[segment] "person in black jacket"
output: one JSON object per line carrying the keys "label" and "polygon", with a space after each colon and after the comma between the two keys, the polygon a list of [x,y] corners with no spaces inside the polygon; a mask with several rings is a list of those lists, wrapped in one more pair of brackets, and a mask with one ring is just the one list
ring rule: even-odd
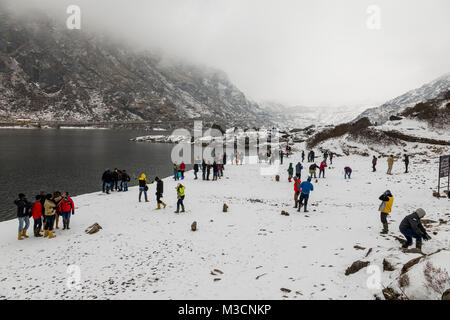
{"label": "person in black jacket", "polygon": [[161,199],[163,196],[163,182],[159,177],[155,177],[155,181],[157,182],[156,189],[156,193],[157,206],[157,210],[161,209],[161,203],[165,209],[166,207],[166,203],[164,203]]}
{"label": "person in black jacket", "polygon": [[116,167],[112,173],[112,176],[113,184],[111,188],[111,190],[119,191],[118,190],[119,173],[119,172],[117,168]]}
{"label": "person in black jacket", "polygon": [[19,221],[18,234],[18,240],[22,240],[23,238],[21,237],[28,238],[26,232],[29,226],[29,219],[31,216],[31,203],[27,201],[26,196],[22,193],[18,195],[19,199],[14,201],[17,207],[17,217]]}
{"label": "person in black jacket", "polygon": [[198,178],[199,164],[197,163],[195,163],[193,167],[194,171],[194,176],[195,176],[194,180],[197,180]]}
{"label": "person in black jacket", "polygon": [[111,169],[106,169],[102,176],[102,180],[103,184],[102,185],[102,192],[106,192],[108,195],[111,188],[111,184],[113,180],[112,174],[110,170]]}
{"label": "person in black jacket", "polygon": [[416,238],[416,248],[420,250],[422,247],[422,237],[426,241],[430,240],[431,238],[426,231],[424,227],[421,222],[421,218],[423,218],[426,213],[424,209],[420,208],[413,213],[405,217],[400,224],[399,228],[401,233],[404,235],[407,241],[403,244],[402,248],[408,248],[412,243],[412,238]]}
{"label": "person in black jacket", "polygon": [[404,156],[404,160],[403,160],[405,164],[405,173],[408,173],[409,159],[409,157],[406,153]]}
{"label": "person in black jacket", "polygon": [[124,192],[128,191],[128,182],[130,182],[130,177],[127,173],[126,170],[122,170],[121,181],[122,179],[122,191]]}

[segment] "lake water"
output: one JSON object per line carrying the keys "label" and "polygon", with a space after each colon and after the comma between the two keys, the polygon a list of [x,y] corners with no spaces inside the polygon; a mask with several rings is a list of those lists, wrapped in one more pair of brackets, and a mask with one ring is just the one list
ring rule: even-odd
{"label": "lake water", "polygon": [[136,185],[135,179],[143,172],[150,176],[151,181],[155,176],[164,177],[171,175],[172,167],[170,156],[173,144],[139,143],[128,141],[132,137],[153,134],[147,131],[117,130],[86,130],[54,129],[42,130],[0,129],[0,221],[16,218],[16,207],[13,202],[17,197],[17,193],[25,193],[29,201],[34,200],[34,196],[41,191],[52,192],[56,190],[69,191],[72,196],[93,192],[101,191],[101,176],[105,168],[116,169],[126,169],[132,180],[130,185]]}

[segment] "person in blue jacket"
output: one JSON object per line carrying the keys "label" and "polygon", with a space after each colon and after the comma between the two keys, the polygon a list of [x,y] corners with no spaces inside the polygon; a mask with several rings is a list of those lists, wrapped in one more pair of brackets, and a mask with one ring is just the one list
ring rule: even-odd
{"label": "person in blue jacket", "polygon": [[308,212],[307,207],[307,205],[309,197],[310,192],[314,190],[314,188],[311,182],[311,177],[308,177],[307,181],[302,182],[300,186],[301,188],[301,192],[299,202],[298,212],[300,212],[301,207],[304,206],[304,212]]}

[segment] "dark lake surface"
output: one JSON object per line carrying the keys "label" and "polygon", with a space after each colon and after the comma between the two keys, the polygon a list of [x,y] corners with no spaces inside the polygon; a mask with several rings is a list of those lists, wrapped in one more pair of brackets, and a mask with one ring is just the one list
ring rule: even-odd
{"label": "dark lake surface", "polygon": [[34,196],[41,191],[52,192],[57,190],[64,191],[69,191],[72,196],[99,191],[101,190],[101,176],[105,168],[113,168],[126,169],[132,180],[130,186],[136,185],[135,179],[143,172],[150,176],[151,181],[155,176],[166,177],[172,174],[171,151],[174,145],[142,142],[138,143],[128,140],[133,137],[154,134],[167,134],[158,132],[123,130],[114,130],[46,129],[0,129],[0,221],[16,218],[16,207],[13,202],[16,198],[18,193],[25,193],[29,201],[34,200]]}

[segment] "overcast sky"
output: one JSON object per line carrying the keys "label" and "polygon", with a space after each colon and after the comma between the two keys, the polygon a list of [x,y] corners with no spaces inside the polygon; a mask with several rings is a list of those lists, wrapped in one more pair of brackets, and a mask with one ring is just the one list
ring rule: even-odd
{"label": "overcast sky", "polygon": [[[434,79],[450,71],[450,0],[444,0],[199,0],[20,0],[24,6],[37,3],[56,15],[68,16],[65,11],[68,4],[78,4],[81,9],[82,29],[95,25],[113,35],[125,36],[131,41],[137,41],[144,46],[160,48],[167,53],[224,70],[233,82],[251,98],[258,101],[271,100],[291,105],[328,106],[356,105],[361,106],[375,106]],[[380,10],[380,29],[369,29],[366,22],[372,15],[366,12],[370,5],[376,5]]]}

